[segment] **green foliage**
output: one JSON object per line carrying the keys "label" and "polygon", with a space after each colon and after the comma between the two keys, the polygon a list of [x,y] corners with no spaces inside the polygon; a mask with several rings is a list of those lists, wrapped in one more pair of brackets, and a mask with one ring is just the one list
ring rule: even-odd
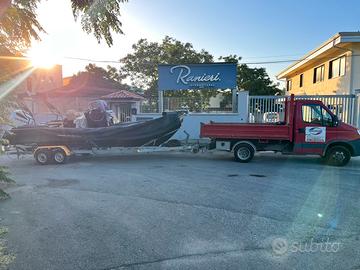
{"label": "green foliage", "polygon": [[7,48],[11,53],[15,54],[30,46],[32,39],[40,40],[39,34],[45,31],[40,24],[37,19],[36,12],[37,7],[40,0],[14,0],[11,5],[8,0],[7,2],[1,6],[2,11],[0,14],[0,42],[1,46]]}
{"label": "green foliage", "polygon": [[8,123],[8,117],[10,114],[11,102],[10,102],[5,98],[0,100],[0,125]]}
{"label": "green foliage", "polygon": [[[283,94],[282,90],[278,88],[279,84],[274,84],[266,72],[265,68],[251,68],[244,64],[238,64],[237,69],[237,82],[238,88],[249,91],[249,95],[268,95]],[[230,56],[220,57],[220,60],[224,60],[226,62],[230,62],[237,63],[242,59],[236,55],[228,55]]]}
{"label": "green foliage", "polygon": [[10,183],[14,183],[15,181],[9,177],[10,174],[7,169],[6,167],[2,166],[0,166],[0,182]]}
{"label": "green foliage", "polygon": [[113,43],[113,40],[111,32],[112,31],[123,34],[122,25],[119,19],[120,15],[120,3],[128,2],[126,0],[72,0],[72,6],[73,12],[75,19],[78,19],[80,16],[82,28],[87,34],[93,33],[95,37],[99,43],[103,38],[110,47]]}
{"label": "green foliage", "polygon": [[[0,184],[3,183],[14,183],[15,181],[9,177],[9,172],[8,172],[6,167],[0,166]],[[3,200],[9,198],[9,195],[0,188],[0,200]]]}
{"label": "green foliage", "polygon": [[[14,261],[16,257],[15,256],[15,255],[9,253],[5,245],[5,240],[4,242],[3,237],[8,233],[8,229],[4,227],[0,227],[0,269],[8,269],[8,265]],[[0,198],[1,196],[1,189],[0,191]]]}
{"label": "green foliage", "polygon": [[[2,91],[6,90],[1,86],[2,83],[7,81],[11,79],[18,71],[24,69],[24,61],[20,61],[6,60],[0,59],[0,124],[8,124],[8,118],[10,114],[11,108],[17,107],[16,104],[16,100],[14,95],[10,93],[6,95]],[[12,56],[10,52],[5,50],[4,48],[0,48],[0,55],[7,56],[5,55]]]}
{"label": "green foliage", "polygon": [[[279,84],[275,84],[269,77],[265,69],[266,68],[251,68],[244,64],[237,64],[237,83],[238,89],[249,91],[249,95],[269,95],[284,94],[283,90],[279,89]],[[221,102],[220,106],[223,108],[232,103],[232,93],[224,93],[224,98]],[[238,63],[242,59],[236,55],[230,55],[225,57],[221,56],[220,59],[226,62]]]}
{"label": "green foliage", "polygon": [[[121,70],[121,74],[129,78],[133,85],[147,90],[146,95],[150,100],[150,104],[157,99],[157,89],[158,73],[157,68],[158,64],[179,64],[202,63],[209,63],[214,62],[214,58],[210,53],[205,50],[196,51],[191,43],[184,43],[167,36],[160,42],[151,42],[146,39],[140,39],[137,43],[132,46],[133,52],[129,54],[121,60],[124,65]],[[249,91],[251,95],[273,95],[278,93],[282,93],[278,86],[272,82],[264,68],[251,68],[243,64],[239,64],[237,70],[237,80],[238,88]],[[194,111],[202,110],[208,105],[209,99],[217,94],[216,90],[200,91],[182,91],[166,92],[165,97],[173,97],[186,98],[186,102],[190,109]],[[221,107],[224,108],[231,104],[232,96],[231,92],[223,94],[224,99],[221,103]],[[238,63],[241,58],[235,55],[231,55],[224,57],[220,57],[220,60],[227,62],[233,62]]]}
{"label": "green foliage", "polygon": [[5,192],[0,188],[0,201],[3,200],[5,200],[9,198],[10,197],[9,194],[8,194]]}
{"label": "green foliage", "polygon": [[[119,72],[116,68],[109,65],[105,68],[107,69],[100,67],[96,66],[96,64],[88,64],[85,68],[85,72],[92,75],[93,76],[97,78],[100,78],[119,83],[120,84],[121,84],[122,78]],[[81,74],[84,73],[84,72],[80,72],[77,74]]]}
{"label": "green foliage", "polygon": [[77,74],[72,76],[70,83],[75,83],[76,85],[77,81],[84,82],[84,80],[92,81],[90,82],[101,87],[108,87],[106,86],[113,87],[119,89],[126,90],[130,90],[130,87],[127,85],[122,83],[122,77],[119,72],[115,67],[109,66],[105,68],[99,67],[94,64],[89,64],[85,67],[85,71],[78,72]]}
{"label": "green foliage", "polygon": [[[36,12],[39,4],[42,0],[1,0],[0,7],[0,42],[1,46],[5,46],[11,52],[16,53],[30,46],[32,40],[40,40],[40,33],[45,32],[45,30],[41,25],[38,20]],[[75,20],[80,19],[82,28],[86,33],[94,35],[99,43],[103,38],[110,47],[113,43],[112,32],[119,33],[123,33],[121,29],[122,25],[119,19],[120,15],[120,4],[128,1],[126,0],[71,0],[72,8]]]}

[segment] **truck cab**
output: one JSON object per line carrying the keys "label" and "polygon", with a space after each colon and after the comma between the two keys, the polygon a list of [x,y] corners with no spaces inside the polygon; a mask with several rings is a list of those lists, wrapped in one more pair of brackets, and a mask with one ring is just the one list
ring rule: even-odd
{"label": "truck cab", "polygon": [[201,137],[206,137],[211,139],[218,150],[232,151],[236,160],[240,162],[249,162],[257,151],[272,151],[300,155],[318,155],[324,158],[328,164],[339,166],[343,166],[347,164],[352,156],[360,156],[360,130],[350,125],[341,122],[321,101],[315,100],[295,100],[293,95],[285,101],[285,116],[283,122],[273,123],[217,123],[201,124]]}
{"label": "truck cab", "polygon": [[337,116],[332,113],[321,101],[311,100],[300,100],[296,102],[294,129],[294,141],[293,150],[295,154],[317,154],[323,157],[328,158],[330,163],[334,163],[345,164],[349,161],[351,156],[356,156],[360,155],[360,135],[359,130],[352,126],[339,121]]}

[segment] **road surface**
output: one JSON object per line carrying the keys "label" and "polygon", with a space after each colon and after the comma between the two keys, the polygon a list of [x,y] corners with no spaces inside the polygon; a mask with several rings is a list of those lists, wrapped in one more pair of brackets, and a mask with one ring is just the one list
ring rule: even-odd
{"label": "road surface", "polygon": [[268,154],[257,155],[250,164],[241,164],[234,162],[229,154],[202,154],[156,153],[81,158],[62,166],[51,165],[45,166],[36,165],[31,157],[19,160],[0,157],[0,163],[8,166],[18,185],[6,190],[12,195],[11,199],[0,203],[0,226],[8,227],[7,245],[10,252],[16,255],[16,260],[9,267],[13,270],[42,269],[53,270],[168,269],[360,269],[360,228],[359,200],[360,180],[360,158],[353,159],[347,167],[340,168],[324,166],[317,157],[296,157]]}

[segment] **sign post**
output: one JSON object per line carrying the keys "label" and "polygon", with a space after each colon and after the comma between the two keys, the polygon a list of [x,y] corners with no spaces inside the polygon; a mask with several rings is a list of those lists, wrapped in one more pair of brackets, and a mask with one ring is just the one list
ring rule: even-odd
{"label": "sign post", "polygon": [[237,63],[206,63],[208,64],[168,65],[159,65],[158,68],[159,77],[158,81],[159,99],[159,112],[162,113],[163,109],[163,91],[192,90],[198,90],[205,89],[203,90],[216,89],[232,89],[233,93],[233,112],[236,101],[236,93],[237,83],[236,79],[237,71]]}

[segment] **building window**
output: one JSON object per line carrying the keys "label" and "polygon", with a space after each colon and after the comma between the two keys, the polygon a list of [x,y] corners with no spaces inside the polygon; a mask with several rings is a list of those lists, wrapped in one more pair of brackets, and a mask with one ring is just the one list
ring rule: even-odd
{"label": "building window", "polygon": [[313,83],[317,83],[323,81],[324,79],[324,69],[325,69],[324,65],[322,65],[314,69],[314,74]]}
{"label": "building window", "polygon": [[343,56],[329,62],[329,79],[334,78],[345,75],[346,57],[347,56]]}
{"label": "building window", "polygon": [[287,88],[286,86],[287,91],[291,91],[292,87],[292,80],[287,80]]}
{"label": "building window", "polygon": [[299,80],[300,78],[299,82],[299,86],[300,88],[303,87],[303,74],[300,74],[300,76]]}

